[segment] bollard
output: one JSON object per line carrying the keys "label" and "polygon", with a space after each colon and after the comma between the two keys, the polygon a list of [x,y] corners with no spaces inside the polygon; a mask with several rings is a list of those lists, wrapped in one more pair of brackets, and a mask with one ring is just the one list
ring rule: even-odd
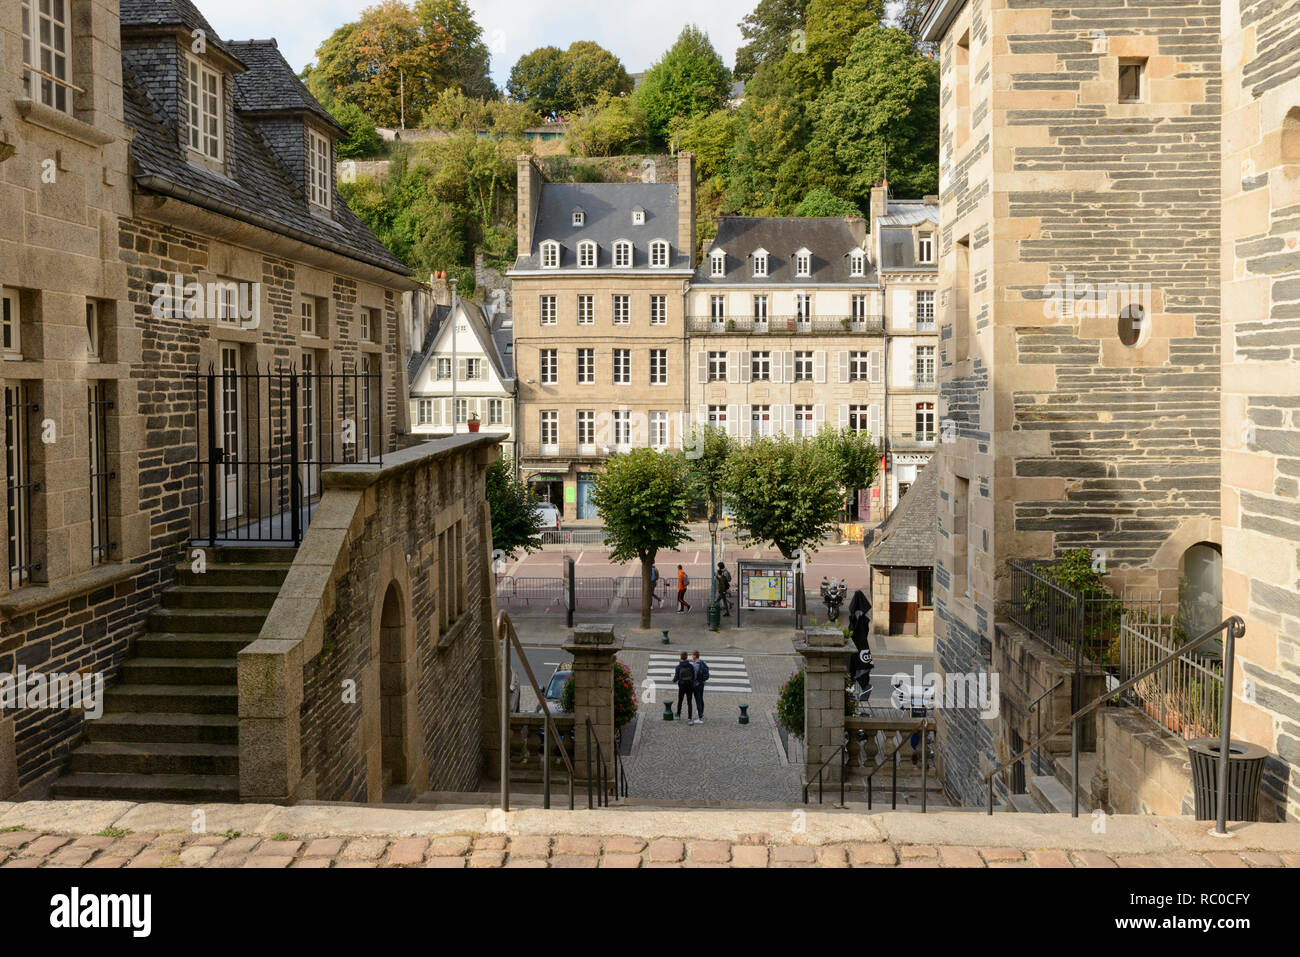
{"label": "bollard", "polygon": [[748,706],[747,704],[740,704],[739,706],[740,712],[738,720],[739,724],[744,725],[749,723],[749,717],[747,712]]}
{"label": "bollard", "polygon": [[663,721],[672,721],[674,718],[671,702],[664,702],[664,708]]}
{"label": "bollard", "polygon": [[665,628],[666,629],[662,629],[662,634],[663,636],[661,642],[663,644],[669,644],[669,630]]}

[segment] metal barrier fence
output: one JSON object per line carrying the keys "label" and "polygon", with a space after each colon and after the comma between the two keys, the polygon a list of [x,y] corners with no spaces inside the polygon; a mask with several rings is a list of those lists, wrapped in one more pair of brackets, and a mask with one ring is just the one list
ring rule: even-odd
{"label": "metal barrier fence", "polygon": [[[1131,703],[1166,728],[1187,740],[1203,737],[1219,737],[1222,724],[1222,662],[1220,649],[1213,647],[1194,657],[1180,657],[1136,683],[1126,696]],[[1123,682],[1144,671],[1176,650],[1180,643],[1175,640],[1175,622],[1171,619],[1142,620],[1135,616],[1126,616],[1120,630],[1118,679]]]}

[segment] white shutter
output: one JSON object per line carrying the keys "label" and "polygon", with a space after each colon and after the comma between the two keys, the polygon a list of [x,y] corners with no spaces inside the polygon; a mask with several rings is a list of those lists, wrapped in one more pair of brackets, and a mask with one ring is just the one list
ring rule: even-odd
{"label": "white shutter", "polygon": [[869,405],[868,416],[868,426],[873,442],[879,446],[881,437],[881,424],[880,419],[881,407],[876,404]]}
{"label": "white shutter", "polygon": [[906,314],[908,322],[908,327],[915,326],[916,307],[916,303],[918,296],[918,292],[914,291],[906,297]]}
{"label": "white shutter", "polygon": [[737,351],[732,350],[727,352],[727,381],[730,383],[736,383],[740,382],[740,363],[739,359],[740,355]]}
{"label": "white shutter", "polygon": [[697,424],[701,429],[708,424],[708,406],[703,404],[697,406],[696,419]]}
{"label": "white shutter", "polygon": [[818,383],[826,383],[826,352],[823,350],[814,351],[813,359],[814,371],[814,381]]}
{"label": "white shutter", "polygon": [[749,351],[742,351],[738,354],[740,355],[739,364],[740,382],[747,383],[752,380],[752,353]]}
{"label": "white shutter", "polygon": [[789,435],[794,435],[796,431],[795,426],[795,408],[793,404],[785,404],[783,412],[783,423],[784,429]]}
{"label": "white shutter", "polygon": [[456,380],[461,381],[465,381],[467,376],[467,360],[463,358],[457,358]]}
{"label": "white shutter", "polygon": [[849,380],[849,352],[845,350],[837,351],[839,375],[838,381],[846,384]]}
{"label": "white shutter", "polygon": [[502,400],[502,424],[506,426],[511,426],[513,418],[513,404],[508,398]]}
{"label": "white shutter", "polygon": [[770,406],[770,430],[773,435],[784,431],[783,424],[783,406],[778,404]]}
{"label": "white shutter", "polygon": [[438,399],[428,400],[431,407],[431,420],[429,424],[436,426],[442,425],[442,400]]}
{"label": "white shutter", "polygon": [[825,406],[822,404],[815,404],[813,408],[813,430],[815,434],[823,428],[825,424]]}
{"label": "white shutter", "polygon": [[782,353],[783,357],[783,366],[784,372],[782,381],[786,383],[792,383],[795,379],[794,351],[786,351]]}
{"label": "white shutter", "polygon": [[751,436],[751,426],[752,406],[747,404],[740,406],[740,416],[739,420],[740,426],[740,438],[747,441]]}
{"label": "white shutter", "polygon": [[842,430],[848,426],[849,420],[849,408],[847,404],[842,404],[838,406],[838,423],[837,427]]}
{"label": "white shutter", "polygon": [[739,408],[737,404],[728,404],[726,407],[726,415],[727,419],[726,426],[726,430],[728,434],[734,437],[739,435],[739,431],[738,424]]}
{"label": "white shutter", "polygon": [[697,381],[702,384],[707,382],[708,370],[708,355],[707,351],[701,351],[696,354]]}
{"label": "white shutter", "polygon": [[870,353],[869,366],[870,382],[877,383],[881,382],[882,362],[882,352],[874,350]]}

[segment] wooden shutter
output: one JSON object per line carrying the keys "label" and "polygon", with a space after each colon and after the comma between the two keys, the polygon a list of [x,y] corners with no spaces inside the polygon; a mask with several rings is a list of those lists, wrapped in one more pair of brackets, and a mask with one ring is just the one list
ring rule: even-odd
{"label": "wooden shutter", "polygon": [[707,382],[708,378],[708,351],[699,351],[696,357],[697,377],[697,381],[702,384]]}
{"label": "wooden shutter", "polygon": [[881,407],[876,404],[871,404],[868,410],[868,427],[873,441],[879,446],[881,435]]}
{"label": "wooden shutter", "polygon": [[739,414],[740,436],[741,440],[747,440],[751,438],[751,429],[752,405],[745,404],[740,406]]}
{"label": "wooden shutter", "polygon": [[822,404],[814,404],[813,409],[813,428],[814,434],[820,431],[825,426],[825,406]]}
{"label": "wooden shutter", "polygon": [[842,404],[838,406],[838,416],[837,420],[839,429],[843,429],[847,427],[849,423],[849,408],[847,404]]}
{"label": "wooden shutter", "polygon": [[813,360],[814,372],[813,378],[816,383],[826,383],[826,373],[827,359],[825,350],[818,350],[814,352]]}
{"label": "wooden shutter", "polygon": [[771,428],[771,434],[776,434],[784,431],[783,412],[784,406],[777,404],[770,406]]}
{"label": "wooden shutter", "polygon": [[792,383],[795,379],[794,351],[786,351],[782,353],[783,359],[783,382]]}
{"label": "wooden shutter", "polygon": [[873,384],[881,382],[882,364],[882,352],[874,350],[869,353],[869,370],[870,380]]}
{"label": "wooden shutter", "polygon": [[795,406],[792,404],[786,404],[783,408],[783,412],[782,416],[784,431],[793,436],[796,432],[795,425]]}
{"label": "wooden shutter", "polygon": [[513,426],[513,403],[508,397],[502,400],[502,424],[506,426]]}
{"label": "wooden shutter", "polygon": [[735,404],[728,404],[726,407],[726,413],[727,419],[726,426],[727,433],[733,437],[739,435],[738,423],[739,415],[739,407]]}
{"label": "wooden shutter", "polygon": [[701,429],[708,424],[708,406],[704,404],[701,404],[697,406],[696,418],[697,424]]}
{"label": "wooden shutter", "polygon": [[849,382],[849,369],[850,353],[846,350],[837,351],[839,375],[838,380],[841,384]]}
{"label": "wooden shutter", "polygon": [[740,383],[740,353],[731,349],[727,354],[727,381],[730,383]]}
{"label": "wooden shutter", "polygon": [[456,379],[459,381],[465,381],[467,378],[467,360],[463,358],[457,358]]}
{"label": "wooden shutter", "polygon": [[740,357],[739,362],[740,382],[747,383],[752,380],[752,352],[748,351],[741,351],[739,354]]}

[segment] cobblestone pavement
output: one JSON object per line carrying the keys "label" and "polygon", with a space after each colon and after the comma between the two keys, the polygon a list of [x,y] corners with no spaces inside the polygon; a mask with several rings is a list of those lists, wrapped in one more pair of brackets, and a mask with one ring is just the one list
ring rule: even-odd
{"label": "cobblestone pavement", "polygon": [[1257,851],[1106,853],[1102,851],[878,842],[852,842],[811,846],[773,843],[768,834],[741,835],[739,840],[691,840],[621,836],[461,834],[429,837],[356,836],[300,837],[288,833],[265,837],[239,835],[197,836],[184,833],[139,833],[83,835],[45,833],[38,830],[0,831],[0,869],[47,867],[58,868],[165,868],[172,867],[313,868],[444,867],[456,868],[547,867],[992,867],[1172,867],[1253,868],[1300,867],[1300,853]]}

